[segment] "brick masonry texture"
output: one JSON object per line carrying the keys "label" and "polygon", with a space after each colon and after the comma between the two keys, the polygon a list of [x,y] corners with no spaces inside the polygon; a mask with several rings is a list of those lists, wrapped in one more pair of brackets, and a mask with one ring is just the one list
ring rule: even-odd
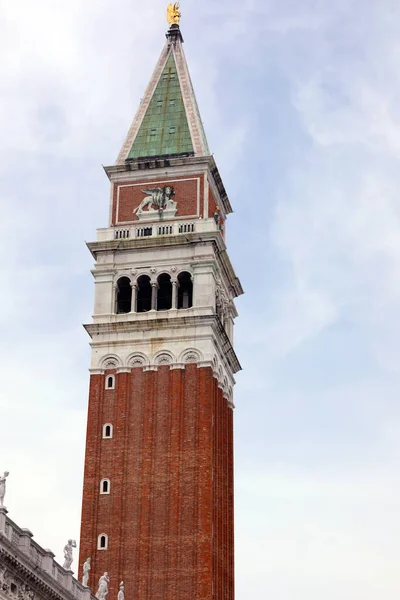
{"label": "brick masonry texture", "polygon": [[[89,583],[95,592],[99,577],[105,571],[109,572],[111,581],[109,597],[116,598],[120,581],[124,580],[127,597],[137,600],[234,600],[233,507],[233,414],[222,394],[211,368],[187,365],[185,369],[172,370],[164,365],[157,371],[145,371],[139,367],[128,373],[106,372],[116,376],[115,390],[105,390],[105,375],[91,375],[81,531],[80,568],[88,556],[93,557]],[[109,536],[109,550],[97,550],[97,537],[104,532]],[[114,438],[102,440],[102,425],[111,422],[114,427]],[[111,480],[111,495],[100,495],[100,482],[104,477]]]}

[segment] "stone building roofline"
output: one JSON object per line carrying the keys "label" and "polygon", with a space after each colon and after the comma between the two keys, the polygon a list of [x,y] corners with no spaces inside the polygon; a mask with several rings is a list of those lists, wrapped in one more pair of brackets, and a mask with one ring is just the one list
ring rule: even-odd
{"label": "stone building roofline", "polygon": [[19,587],[28,585],[32,591],[34,600],[39,600],[43,598],[55,600],[96,600],[89,587],[83,586],[73,575],[72,571],[67,571],[54,560],[55,555],[51,550],[42,548],[33,538],[32,532],[27,529],[21,528],[7,516],[8,510],[4,507],[0,507],[0,569],[7,570],[11,583],[17,588],[17,594],[4,592],[2,597],[13,599],[19,596]]}

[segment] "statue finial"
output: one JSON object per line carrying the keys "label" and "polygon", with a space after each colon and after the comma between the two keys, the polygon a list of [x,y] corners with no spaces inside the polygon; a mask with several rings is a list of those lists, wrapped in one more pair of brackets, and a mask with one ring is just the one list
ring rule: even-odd
{"label": "statue finial", "polygon": [[167,10],[167,20],[170,26],[175,25],[179,25],[181,17],[180,8],[179,2],[175,2],[173,3],[169,3]]}
{"label": "statue finial", "polygon": [[6,480],[9,475],[9,471],[5,471],[3,475],[0,475],[0,505],[2,508],[4,504],[4,500],[6,492]]}

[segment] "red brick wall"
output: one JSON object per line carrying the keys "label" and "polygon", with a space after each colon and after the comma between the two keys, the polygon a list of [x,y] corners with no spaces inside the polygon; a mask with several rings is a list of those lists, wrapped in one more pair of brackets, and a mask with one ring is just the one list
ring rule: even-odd
{"label": "red brick wall", "polygon": [[203,214],[204,199],[204,174],[190,176],[158,179],[143,181],[126,182],[114,185],[112,220],[112,225],[129,222],[133,222],[138,220],[137,216],[134,212],[146,196],[142,191],[158,187],[163,187],[170,185],[174,187],[176,194],[173,200],[177,202],[177,217],[195,216],[199,216]]}
{"label": "red brick wall", "polygon": [[[125,582],[126,595],[137,600],[225,600],[234,600],[233,548],[233,430],[232,411],[223,397],[211,369],[188,365],[185,370],[173,370],[161,366],[158,371],[143,372],[141,368],[116,375],[116,390],[105,390],[105,375],[91,376],[82,517],[80,568],[88,556],[93,557],[89,583],[95,593],[100,575],[108,570],[111,580],[109,598],[116,597],[120,580]],[[102,533],[109,535],[109,550],[97,552],[97,536]],[[102,426],[106,422],[114,425],[113,440],[102,440]],[[111,495],[99,495],[100,480],[104,478],[111,479]]]}

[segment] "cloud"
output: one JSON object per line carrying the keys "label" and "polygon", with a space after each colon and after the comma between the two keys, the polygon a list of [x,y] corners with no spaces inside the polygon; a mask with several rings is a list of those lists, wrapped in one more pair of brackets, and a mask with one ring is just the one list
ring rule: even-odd
{"label": "cloud", "polygon": [[[326,476],[315,478],[303,478],[293,473],[270,473],[256,487],[251,476],[243,477],[237,482],[241,498],[246,500],[237,507],[240,515],[238,534],[244,543],[237,549],[237,563],[245,566],[246,575],[239,583],[237,594],[243,598],[249,585],[261,597],[289,598],[294,596],[300,600],[323,595],[331,600],[340,596],[344,598],[373,600],[381,593],[391,598],[395,584],[393,577],[396,567],[396,536],[388,537],[387,533],[396,519],[396,503],[390,493],[398,493],[398,482],[379,474],[347,480]],[[252,518],[245,511],[250,502]],[[253,549],[250,555],[246,550],[250,544]],[[379,557],[371,548],[379,548]],[[371,528],[371,521],[376,525]]]}

